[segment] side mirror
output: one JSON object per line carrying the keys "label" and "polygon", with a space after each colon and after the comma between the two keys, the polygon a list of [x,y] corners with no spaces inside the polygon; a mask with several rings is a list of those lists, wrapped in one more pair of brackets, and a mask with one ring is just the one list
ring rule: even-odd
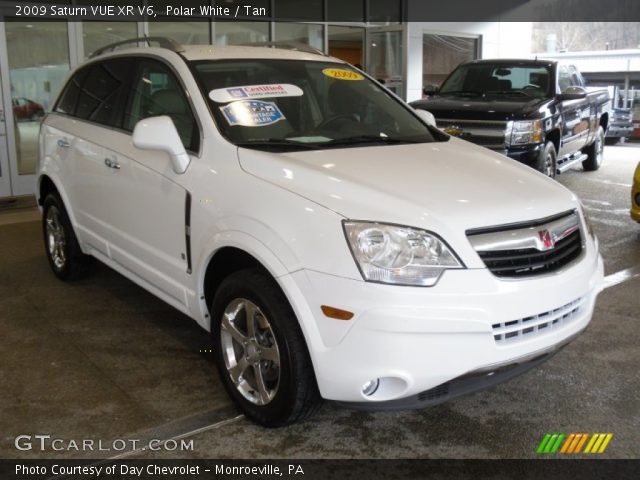
{"label": "side mirror", "polygon": [[190,158],[186,152],[173,121],[167,116],[159,116],[155,117],[150,117],[139,121],[135,126],[133,133],[133,143],[135,147],[142,149],[163,151],[169,154],[174,172],[180,174],[185,172],[190,162]]}
{"label": "side mirror", "polygon": [[423,88],[423,94],[426,95],[433,95],[437,93],[439,89],[437,85],[435,85],[431,84],[433,85],[428,85]]}
{"label": "side mirror", "polygon": [[417,116],[426,124],[433,127],[437,127],[435,118],[433,114],[425,110],[416,108],[414,110]]}
{"label": "side mirror", "polygon": [[570,86],[565,89],[561,94],[561,100],[576,100],[585,98],[587,95],[587,91],[583,87],[577,86]]}

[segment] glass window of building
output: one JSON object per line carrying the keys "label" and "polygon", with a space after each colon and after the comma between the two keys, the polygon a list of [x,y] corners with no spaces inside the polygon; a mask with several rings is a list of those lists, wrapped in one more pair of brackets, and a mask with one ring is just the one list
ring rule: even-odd
{"label": "glass window of building", "polygon": [[213,27],[214,44],[223,45],[239,45],[264,42],[269,40],[269,22],[216,22]]}
{"label": "glass window of building", "polygon": [[85,58],[89,57],[91,53],[95,51],[99,48],[109,44],[138,37],[136,22],[83,22],[82,25],[84,49],[84,54]]}
{"label": "glass window of building", "polygon": [[274,41],[281,42],[290,42],[307,44],[319,50],[323,51],[324,47],[323,26],[316,24],[304,24],[279,22],[275,24]]}
{"label": "glass window of building", "polygon": [[158,36],[171,38],[181,44],[210,44],[210,23],[207,18],[200,21],[184,21],[172,22],[166,21],[148,22],[149,36]]}
{"label": "glass window of building", "polygon": [[27,22],[5,22],[9,70],[17,153],[17,171],[19,175],[35,175],[38,145],[39,119],[50,110],[58,92],[69,70],[69,51],[67,22],[39,22],[35,24]]}
{"label": "glass window of building", "polygon": [[423,37],[423,87],[439,87],[446,78],[458,65],[478,58],[478,38],[450,36],[451,35],[425,34]]}
{"label": "glass window of building", "polygon": [[341,59],[362,69],[364,64],[364,28],[360,27],[354,27],[336,26],[330,25],[328,28],[328,49],[329,55]]}

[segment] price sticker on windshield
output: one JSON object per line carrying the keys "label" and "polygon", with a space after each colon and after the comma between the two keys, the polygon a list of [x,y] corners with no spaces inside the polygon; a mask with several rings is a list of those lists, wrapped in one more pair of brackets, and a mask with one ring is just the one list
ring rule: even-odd
{"label": "price sticker on windshield", "polygon": [[357,72],[351,70],[334,68],[327,68],[322,70],[322,73],[326,76],[337,79],[341,80],[356,81],[363,80],[364,76]]}

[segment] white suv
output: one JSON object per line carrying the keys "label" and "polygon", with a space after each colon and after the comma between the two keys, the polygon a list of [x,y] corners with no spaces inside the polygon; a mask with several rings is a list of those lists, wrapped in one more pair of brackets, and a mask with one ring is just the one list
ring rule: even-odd
{"label": "white suv", "polygon": [[165,39],[160,47],[102,51],[72,73],[41,129],[37,194],[42,209],[46,252],[54,273],[64,281],[84,274],[89,256],[100,260],[190,317],[212,333],[218,366],[226,390],[248,417],[265,426],[278,426],[296,421],[313,412],[323,398],[362,408],[381,409],[422,407],[511,378],[546,359],[588,326],[604,274],[596,239],[576,197],[558,183],[499,154],[447,136],[366,74],[339,60],[319,54],[262,47],[179,46]]}

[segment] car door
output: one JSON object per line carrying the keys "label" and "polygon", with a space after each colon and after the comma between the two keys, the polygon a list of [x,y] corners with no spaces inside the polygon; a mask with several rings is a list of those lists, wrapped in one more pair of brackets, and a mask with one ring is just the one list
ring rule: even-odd
{"label": "car door", "polygon": [[[562,100],[560,108],[562,116],[562,141],[558,157],[562,157],[576,152],[584,146],[588,135],[588,127],[589,108],[587,99],[580,99],[576,100]],[[559,65],[558,70],[558,84],[560,93],[564,92],[569,86],[582,86],[577,84],[577,78],[567,65]],[[585,114],[587,119],[585,124]]]}
{"label": "car door", "polygon": [[123,110],[121,106],[127,92],[126,88],[130,75],[129,62],[125,59],[112,59],[104,61],[94,62],[81,70],[71,79],[54,110],[64,115],[68,133],[70,130],[74,136],[64,135],[57,141],[61,149],[70,151],[67,163],[69,168],[65,175],[70,202],[77,222],[76,232],[81,242],[89,249],[104,255],[109,255],[108,245],[110,209],[107,196],[107,184],[110,173],[103,163],[108,154],[109,138],[116,127]]}
{"label": "car door", "polygon": [[152,116],[167,115],[173,120],[187,151],[197,152],[200,144],[200,132],[191,106],[180,81],[169,66],[160,60],[149,58],[136,58],[134,72],[122,122],[122,130],[112,132],[108,138],[109,148],[104,159],[104,164],[109,173],[109,179],[106,183],[106,197],[109,208],[109,243],[110,257],[125,269],[139,277],[164,294],[165,298],[176,306],[187,305],[184,286],[187,282],[190,269],[186,230],[186,216],[189,210],[190,195],[180,183],[180,176],[174,172],[168,155],[162,152],[137,149],[132,143],[131,133],[138,121]]}

